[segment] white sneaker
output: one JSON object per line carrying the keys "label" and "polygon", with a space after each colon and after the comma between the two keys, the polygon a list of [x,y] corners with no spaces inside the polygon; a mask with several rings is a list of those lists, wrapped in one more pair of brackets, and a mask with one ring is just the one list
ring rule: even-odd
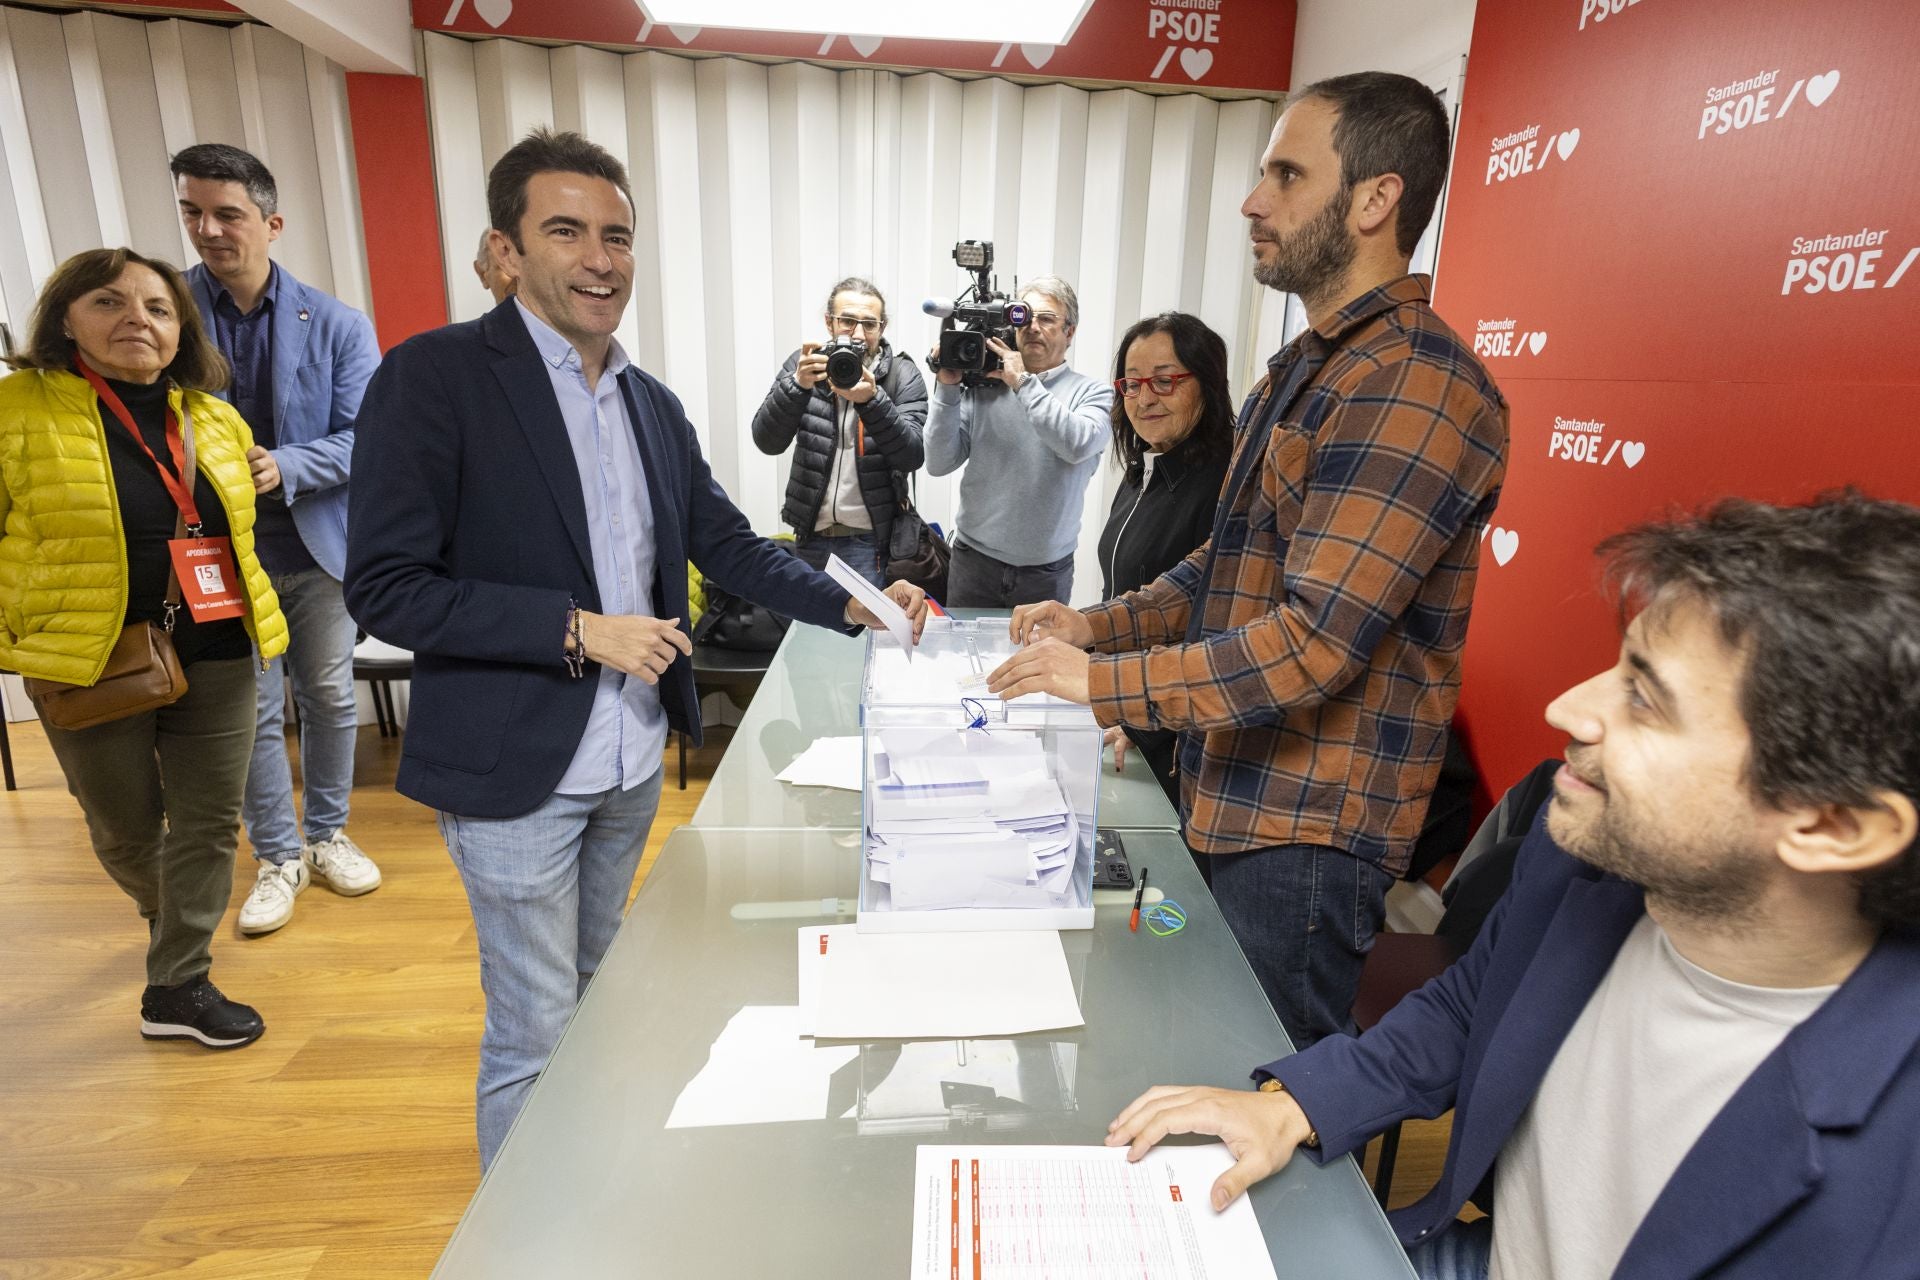
{"label": "white sneaker", "polygon": [[297,895],[307,887],[310,879],[304,858],[294,857],[279,866],[263,860],[259,866],[255,885],[241,908],[238,919],[239,932],[249,935],[258,935],[279,929],[291,919]]}
{"label": "white sneaker", "polygon": [[379,887],[382,881],[379,869],[345,833],[343,829],[336,829],[328,838],[306,846],[303,859],[313,875],[327,882],[330,887],[343,896],[357,896],[370,892]]}

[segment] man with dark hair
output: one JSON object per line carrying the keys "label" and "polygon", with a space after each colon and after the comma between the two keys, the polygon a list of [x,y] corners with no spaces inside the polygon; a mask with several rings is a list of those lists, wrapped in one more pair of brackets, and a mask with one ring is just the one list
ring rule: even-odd
{"label": "man with dark hair", "polygon": [[861,345],[858,377],[845,385],[829,376],[829,360],[822,343],[807,341],[789,356],[752,421],[752,439],[762,452],[778,456],[797,441],[782,517],[795,529],[797,554],[817,569],[835,554],[877,586],[882,582],[893,519],[906,492],[905,480],[924,460],[922,430],[927,410],[926,388],[910,356],[892,349],[884,336],[887,322],[886,301],[876,286],[861,277],[846,277],[830,290],[824,317],[829,341],[850,341]]}
{"label": "man with dark hair", "polygon": [[[1546,717],[1569,741],[1548,809],[1517,855],[1513,883],[1466,956],[1357,1039],[1336,1037],[1255,1070],[1259,1092],[1158,1087],[1141,1096],[1112,1124],[1108,1142],[1140,1155],[1168,1133],[1221,1135],[1239,1161],[1212,1188],[1217,1209],[1304,1149],[1317,1164],[1341,1158],[1401,1119],[1456,1112],[1439,1186],[1391,1218],[1424,1275],[1587,1278],[1912,1277],[1914,1249],[1901,1226],[1920,1216],[1920,851],[1920,509],[1846,494],[1791,509],[1730,500],[1695,518],[1639,528],[1603,544],[1629,622],[1616,665],[1558,697]],[[1459,1225],[1454,1216],[1491,1172],[1498,1205],[1493,1218]]]}
{"label": "man with dark hair", "polygon": [[1151,585],[1081,613],[1048,603],[1014,611],[1015,639],[1031,642],[990,677],[1002,697],[1041,690],[1092,706],[1101,724],[1179,730],[1184,832],[1231,928],[1296,1045],[1348,1029],[1355,988],[1394,877],[1406,869],[1442,765],[1483,532],[1496,505],[1508,448],[1507,405],[1467,343],[1432,312],[1426,278],[1408,275],[1409,253],[1430,217],[1447,162],[1446,117],[1432,92],[1408,77],[1371,73],[1311,85],[1294,96],[1276,124],[1256,186],[1241,207],[1250,224],[1256,280],[1301,298],[1311,327],[1279,352],[1241,412],[1237,449],[1207,543]]}
{"label": "man with dark hair", "polygon": [[[837,628],[877,621],[828,578],[756,535],[711,476],[685,412],[671,390],[635,367],[612,337],[632,291],[634,215],[624,167],[580,135],[538,130],[508,150],[488,179],[493,251],[518,291],[481,319],[420,334],[392,350],[369,388],[360,429],[346,596],[368,632],[416,652],[412,709],[396,786],[433,809],[474,911],[487,1013],[476,1093],[482,1166],[490,1162],[617,930],[659,798],[664,743],[670,726],[700,740],[699,705],[691,672],[686,563],[691,559],[718,585],[800,621]],[[898,582],[887,593],[921,622],[922,593]]]}
{"label": "man with dark hair", "polygon": [[[226,144],[199,144],[180,151],[171,161],[181,217],[200,261],[186,276],[209,332],[234,370],[228,397],[252,428],[256,443],[249,455],[257,497],[256,549],[282,602],[290,636],[286,654],[263,665],[258,682],[256,735],[242,813],[258,865],[255,883],[237,917],[240,933],[253,936],[277,930],[291,918],[297,897],[315,877],[346,897],[369,893],[382,883],[378,867],[347,834],[358,720],[351,658],[358,634],[343,599],[349,478],[356,414],[379,357],[371,322],[363,313],[296,279],[268,255],[284,226],[273,176],[255,156]],[[305,823],[296,814],[284,722],[288,683],[298,711]]]}

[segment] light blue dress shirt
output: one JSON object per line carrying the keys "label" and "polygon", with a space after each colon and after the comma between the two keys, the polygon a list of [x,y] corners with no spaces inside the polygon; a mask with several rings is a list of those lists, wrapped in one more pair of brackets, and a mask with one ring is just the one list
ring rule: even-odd
{"label": "light blue dress shirt", "polygon": [[[602,614],[651,616],[656,544],[652,510],[638,444],[617,380],[630,361],[616,340],[611,343],[608,359],[597,386],[589,389],[578,351],[516,298],[516,307],[545,363],[581,479],[595,576]],[[590,794],[636,786],[660,770],[668,728],[657,686],[602,665],[589,721],[578,749],[555,790],[562,794]]]}

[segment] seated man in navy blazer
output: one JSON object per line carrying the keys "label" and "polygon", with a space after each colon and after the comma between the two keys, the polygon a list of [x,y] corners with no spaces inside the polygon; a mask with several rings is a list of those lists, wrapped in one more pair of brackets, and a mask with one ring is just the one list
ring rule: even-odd
{"label": "seated man in navy blazer", "polygon": [[[1570,738],[1548,810],[1518,855],[1513,883],[1468,954],[1357,1039],[1337,1036],[1255,1071],[1260,1092],[1159,1087],[1141,1096],[1113,1123],[1108,1141],[1138,1156],[1169,1133],[1219,1134],[1239,1160],[1212,1188],[1216,1208],[1285,1165],[1297,1147],[1316,1163],[1342,1158],[1400,1119],[1455,1111],[1445,1169],[1431,1194],[1390,1216],[1423,1275],[1503,1278],[1914,1277],[1920,1203],[1920,959],[1920,509],[1846,494],[1787,509],[1732,499],[1693,519],[1636,529],[1602,544],[1630,623],[1616,665],[1557,698],[1546,718]],[[1491,1170],[1493,1217],[1458,1225],[1456,1213]]]}
{"label": "seated man in navy blazer", "polygon": [[[488,176],[493,249],[519,290],[481,319],[424,333],[393,349],[371,382],[358,421],[345,588],[352,613],[372,635],[415,651],[411,711],[396,786],[433,809],[474,911],[487,1007],[477,1091],[480,1159],[489,1164],[618,927],[657,804],[668,728],[701,735],[688,629],[687,560],[725,588],[801,621],[834,628],[877,622],[827,577],[756,534],[712,478],[678,398],[631,362],[612,337],[632,290],[633,206],[623,165],[580,135],[538,130],[509,150]],[[922,593],[900,582],[887,590],[921,624]]]}

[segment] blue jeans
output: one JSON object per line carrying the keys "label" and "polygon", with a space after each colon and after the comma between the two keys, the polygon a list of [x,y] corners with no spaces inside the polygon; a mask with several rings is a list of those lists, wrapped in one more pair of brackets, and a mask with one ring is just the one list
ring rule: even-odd
{"label": "blue jeans", "polygon": [[804,562],[815,568],[824,570],[829,555],[836,555],[865,579],[876,586],[884,587],[876,539],[873,534],[831,537],[818,534],[808,534],[797,537],[794,551]]}
{"label": "blue jeans", "polygon": [[486,1012],[476,1092],[477,1128],[482,1170],[491,1163],[618,929],[659,800],[664,768],[630,789],[579,795],[554,794],[528,814],[509,819],[482,819],[440,812],[440,831],[465,888],[476,925]]}
{"label": "blue jeans", "polygon": [[[348,822],[357,726],[352,658],[358,630],[345,605],[341,583],[318,567],[274,578],[272,582],[289,629],[289,648],[258,673],[256,734],[241,812],[256,858],[280,864],[299,855],[304,844],[324,839]],[[290,678],[299,716],[305,839],[296,812],[284,733],[285,685]]]}
{"label": "blue jeans", "polygon": [[1019,605],[1051,600],[1066,604],[1071,594],[1073,584],[1074,554],[1046,564],[1023,566],[1007,564],[956,539],[951,545],[947,600],[941,603],[956,607],[1010,609]]}
{"label": "blue jeans", "polygon": [[1330,1034],[1353,1032],[1351,1011],[1362,966],[1384,917],[1384,898],[1394,879],[1375,865],[1330,847],[1296,844],[1225,855],[1199,855],[1202,866],[1221,912],[1295,1046],[1301,1049]]}
{"label": "blue jeans", "polygon": [[1485,1280],[1490,1273],[1492,1218],[1484,1217],[1469,1223],[1457,1222],[1442,1233],[1408,1249],[1409,1258],[1420,1280]]}

